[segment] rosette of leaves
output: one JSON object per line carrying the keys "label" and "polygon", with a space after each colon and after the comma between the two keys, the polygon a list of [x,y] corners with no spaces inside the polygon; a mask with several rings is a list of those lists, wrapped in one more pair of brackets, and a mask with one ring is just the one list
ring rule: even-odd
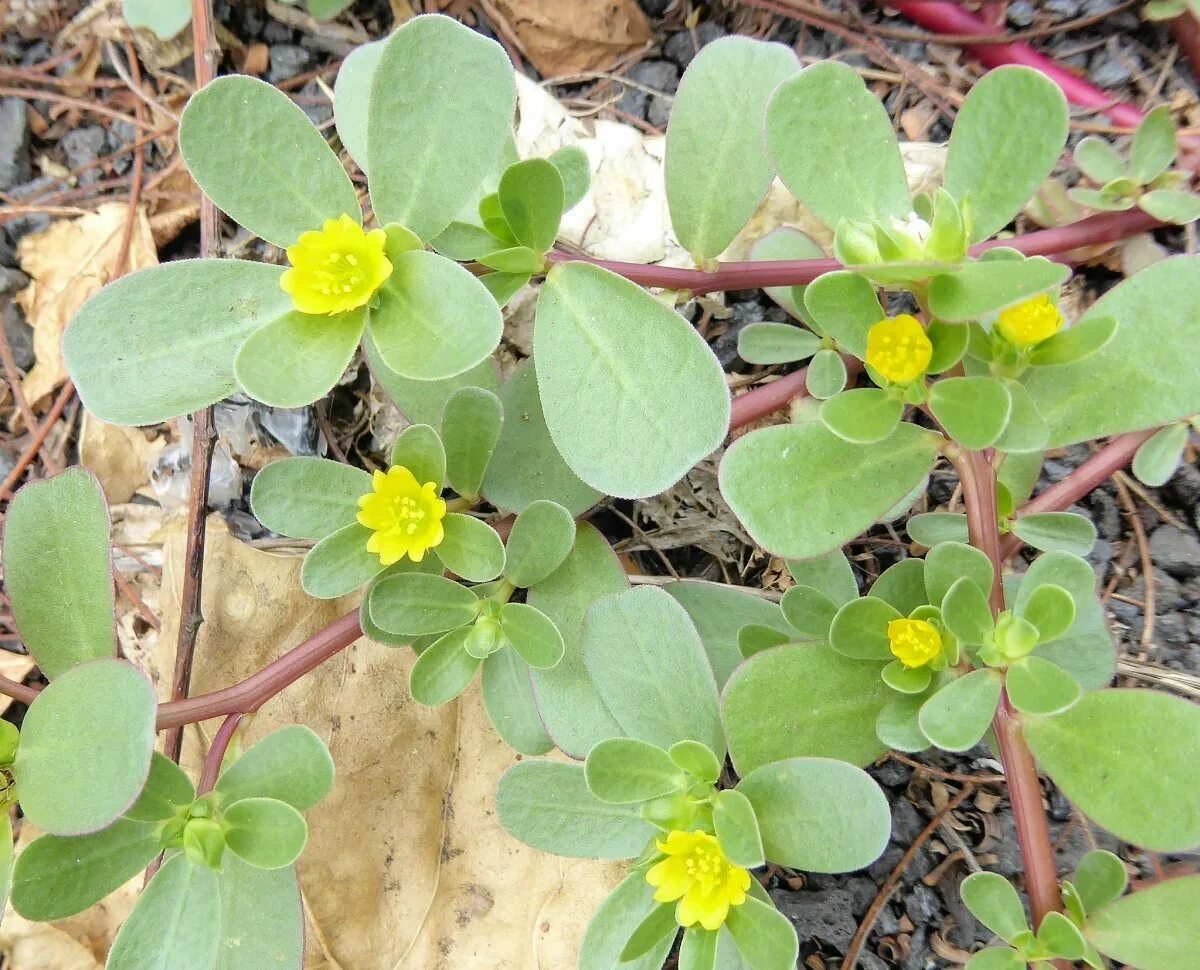
{"label": "rosette of leaves", "polygon": [[[675,833],[700,833],[719,847],[720,859],[747,871],[768,862],[813,871],[850,871],[868,864],[884,849],[890,828],[887,804],[876,784],[857,767],[823,758],[791,758],[745,772],[735,785],[722,771],[726,750],[717,685],[703,644],[685,609],[668,593],[649,586],[600,597],[587,611],[582,623],[582,658],[592,683],[613,722],[614,734],[591,745],[584,764],[529,760],[509,770],[501,781],[496,804],[501,822],[516,838],[535,848],[571,857],[635,860],[629,874],[593,916],[580,956],[580,968],[606,968],[623,963],[648,969],[662,966],[680,929],[675,895],[659,903],[646,874],[664,858],[661,847]],[[684,932],[680,966],[692,969],[748,965],[768,970],[793,967],[799,951],[795,933],[752,877],[741,902],[735,900],[715,929],[693,924]]]}
{"label": "rosette of leaves", "polygon": [[18,857],[14,871],[12,901],[19,914],[36,921],[53,921],[78,913],[113,892],[165,852],[163,863],[146,887],[113,943],[106,966],[114,970],[157,964],[198,968],[228,967],[255,970],[270,966],[299,966],[303,950],[303,918],[294,864],[308,839],[304,812],[326,797],[333,783],[334,767],[323,742],[307,727],[289,726],[269,734],[226,767],[213,790],[199,795],[184,770],[156,752],[145,785],[135,803],[110,826],[82,836],[44,835],[33,841]]}
{"label": "rosette of leaves", "polygon": [[1008,881],[996,873],[980,872],[967,877],[960,888],[963,901],[974,916],[1006,945],[990,946],[975,954],[967,963],[968,970],[1021,970],[1051,966],[1051,960],[1081,961],[1098,970],[1105,970],[1104,955],[1138,970],[1164,970],[1185,965],[1195,952],[1195,934],[1181,928],[1190,925],[1190,917],[1200,903],[1200,877],[1193,876],[1164,880],[1127,897],[1124,893],[1129,879],[1124,862],[1105,850],[1092,850],[1081,858],[1071,880],[1064,880],[1061,887],[1065,911],[1046,914],[1036,932],[1029,925],[1020,897]]}
{"label": "rosette of leaves", "polygon": [[1169,105],[1161,105],[1147,113],[1133,135],[1128,159],[1122,159],[1107,141],[1097,136],[1087,136],[1076,146],[1074,157],[1079,169],[1097,188],[1075,187],[1067,192],[1071,199],[1086,207],[1103,211],[1121,211],[1137,207],[1162,222],[1184,225],[1200,217],[1200,197],[1187,188],[1192,176],[1189,172],[1173,168],[1178,156],[1177,136]]}

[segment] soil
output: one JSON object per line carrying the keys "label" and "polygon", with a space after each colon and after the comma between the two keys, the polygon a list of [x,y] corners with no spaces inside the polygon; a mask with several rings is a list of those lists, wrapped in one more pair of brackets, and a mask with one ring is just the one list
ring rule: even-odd
{"label": "soil", "polygon": [[[834,876],[771,871],[767,888],[800,934],[803,968],[840,968],[869,911],[873,919],[858,952],[857,966],[871,970],[957,967],[990,936],[961,906],[957,885],[979,865],[1021,881],[1022,866],[1003,786],[985,780],[999,767],[983,747],[959,757],[925,752],[918,767],[904,759],[888,759],[871,769],[893,803],[892,841],[882,857],[864,872]],[[808,24],[779,16],[772,2],[639,0],[653,28],[647,48],[622,57],[606,77],[552,86],[572,108],[661,131],[681,73],[702,45],[733,32],[792,44],[806,61],[835,57],[866,72],[905,138],[938,142],[949,136],[950,109],[981,72],[957,47],[926,42],[927,33],[877,8],[832,0],[794,4],[810,15]],[[1175,688],[1200,697],[1200,471],[1189,448],[1189,460],[1162,489],[1149,489],[1123,477],[1100,488],[1075,509],[1095,522],[1100,538],[1092,554],[1128,684],[1162,686],[1176,673]],[[45,227],[63,206],[86,211],[105,201],[128,200],[135,128],[37,96],[0,98],[0,198],[11,210],[0,218],[0,314],[16,368],[25,371],[35,364],[32,334],[14,297],[28,282],[13,253],[22,236]],[[1040,30],[1032,44],[1109,92],[1113,98],[1145,106],[1168,101],[1189,125],[1200,121],[1193,77],[1165,28],[1139,20],[1139,4],[1114,0],[1018,0],[1007,5],[1007,30]],[[711,467],[702,466],[666,496],[644,503],[614,501],[594,518],[636,571],[783,589],[783,565],[747,543],[716,493]],[[329,89],[341,58],[361,39],[384,36],[405,0],[360,0],[331,27],[276,19],[262,2],[216,0],[215,13],[227,49],[241,45],[222,67],[232,71],[256,64],[264,78],[289,90],[318,126],[331,123]],[[284,413],[239,400],[220,406],[220,418],[296,455],[342,451],[353,461],[381,458],[379,422],[364,419],[369,391],[365,370],[338,389],[326,408]],[[83,85],[82,93],[41,80],[70,77],[80,55],[63,58],[42,75],[39,68],[64,50],[55,39],[80,2],[12,0],[11,22],[0,43],[3,84],[102,100],[110,88]],[[736,357],[736,333],[749,322],[784,317],[761,292],[728,293],[725,304],[687,308],[728,370],[752,377],[758,373]],[[1148,876],[1167,861],[1122,845],[1083,820],[1049,785],[1045,791],[1062,871],[1068,872],[1082,853],[1098,845],[1119,852]],[[254,468],[231,464],[213,498],[235,533],[250,541],[270,537],[250,513],[247,498]],[[908,539],[887,525],[877,527],[849,548],[862,585],[911,551]],[[1079,272],[1076,296],[1088,303],[1122,278],[1120,261],[1111,255]],[[440,4],[513,49],[512,26],[482,12],[496,5],[444,0]],[[6,400],[0,450],[0,477],[6,476],[29,441]],[[1091,453],[1079,445],[1048,457],[1039,488],[1060,479]],[[62,432],[50,437],[51,459],[59,464],[76,461],[75,411],[68,407]],[[196,255],[199,235],[192,223],[160,251],[160,260]],[[929,509],[950,502],[955,483],[949,470],[934,473],[925,501]],[[1112,132],[1101,114],[1073,111],[1072,143],[1088,132]],[[1154,241],[1167,252],[1194,251],[1194,232],[1155,232]],[[927,831],[965,777],[980,778],[970,796]],[[95,47],[100,83],[120,81],[111,48]],[[148,177],[168,165],[171,157],[152,142],[141,149]],[[226,245],[253,255],[261,244],[240,238],[227,226]],[[193,74],[189,57],[167,70],[185,80]],[[0,646],[20,653],[20,642],[6,627]],[[1078,177],[1066,158],[1059,173],[1068,184]],[[1154,589],[1154,612],[1146,615],[1147,575]],[[179,95],[162,75],[159,90]],[[541,80],[526,59],[520,68]],[[812,16],[838,29],[814,27]]]}

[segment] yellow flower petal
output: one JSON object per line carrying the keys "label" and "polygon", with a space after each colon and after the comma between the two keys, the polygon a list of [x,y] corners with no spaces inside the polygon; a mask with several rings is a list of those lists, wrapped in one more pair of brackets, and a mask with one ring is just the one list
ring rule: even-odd
{"label": "yellow flower petal", "polygon": [[356,518],[361,525],[373,531],[366,544],[367,551],[379,556],[381,565],[389,566],[407,557],[414,562],[421,562],[428,551],[442,542],[445,534],[442,520],[446,512],[446,502],[437,495],[437,487],[433,482],[420,486],[410,470],[402,466],[394,466],[385,473],[376,469],[372,477],[372,492],[359,497]]}
{"label": "yellow flower petal", "polygon": [[912,668],[924,666],[939,656],[942,649],[942,640],[939,631],[931,624],[925,620],[900,618],[889,622],[887,630],[891,652],[905,667]]}
{"label": "yellow flower petal", "polygon": [[867,339],[866,363],[887,380],[896,384],[910,384],[923,376],[931,360],[932,345],[920,322],[910,315],[903,314],[896,317],[885,319],[870,328]]}
{"label": "yellow flower petal", "polygon": [[1061,330],[1065,322],[1063,316],[1048,294],[1043,294],[999,312],[996,328],[1006,339],[1017,346],[1030,347],[1042,342]]}
{"label": "yellow flower petal", "polygon": [[744,903],[751,876],[748,871],[729,862],[715,837],[708,832],[672,830],[665,840],[656,840],[656,847],[666,856],[649,870],[645,877],[648,884],[655,887],[654,899],[659,902],[670,902],[677,899],[676,920],[681,926],[691,926],[698,922],[707,930],[718,930],[727,918],[730,907]]}
{"label": "yellow flower petal", "polygon": [[295,245],[288,248],[287,255],[291,266],[280,278],[281,288],[292,297],[294,308],[301,313],[333,315],[350,311],[366,305],[392,272],[392,265],[385,253],[386,236],[381,229],[366,233],[350,215],[344,214],[339,218],[326,220],[320,231],[312,230],[302,233]]}

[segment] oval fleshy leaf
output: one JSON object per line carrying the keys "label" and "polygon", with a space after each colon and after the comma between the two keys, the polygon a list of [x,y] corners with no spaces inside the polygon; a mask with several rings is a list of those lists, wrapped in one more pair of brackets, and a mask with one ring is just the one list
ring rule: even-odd
{"label": "oval fleshy leaf", "polygon": [[533,503],[517,516],[509,535],[506,550],[505,577],[516,586],[525,588],[533,586],[547,578],[567,557],[575,540],[576,528],[575,521],[568,510],[554,502],[540,500]]}
{"label": "oval fleshy leaf", "polygon": [[990,724],[999,701],[1002,683],[999,673],[991,669],[977,669],[952,681],[936,693],[922,706],[919,716],[919,724],[922,731],[934,745],[948,751],[966,751],[982,739]]}
{"label": "oval fleshy leaf", "polygon": [[283,408],[303,407],[325,396],[337,383],[355,355],[365,323],[366,311],[360,309],[330,317],[290,312],[258,329],[245,341],[235,357],[235,376],[248,396],[272,407]]}
{"label": "oval fleshy leaf", "polygon": [[541,755],[552,749],[554,745],[542,722],[533,692],[529,667],[515,650],[500,649],[483,661],[481,678],[483,701],[491,723],[504,742],[522,755]]}
{"label": "oval fleshy leaf", "polygon": [[397,634],[417,636],[448,631],[472,622],[479,613],[479,601],[469,589],[441,576],[416,573],[406,573],[383,578],[371,591],[369,609],[374,622],[386,630]]}
{"label": "oval fleshy leaf", "polygon": [[219,941],[221,902],[217,873],[205,867],[194,865],[181,853],[167,860],[147,886],[137,904],[115,938],[106,963],[106,970],[144,970],[148,967],[169,967],[173,970],[211,970],[216,964]]}
{"label": "oval fleshy leaf", "polygon": [[223,813],[223,820],[226,825],[225,837],[227,848],[249,864],[261,869],[280,869],[291,865],[301,854],[307,840],[308,828],[302,815],[288,803],[273,798],[246,798],[233,803]]}
{"label": "oval fleshy leaf", "polygon": [[368,113],[370,101],[370,89],[387,41],[381,40],[356,46],[346,57],[338,70],[333,89],[334,112],[337,131],[342,144],[361,170],[367,172]]}
{"label": "oval fleshy leaf", "polygon": [[491,526],[479,519],[460,513],[448,513],[443,520],[445,535],[443,541],[434,549],[437,555],[451,572],[471,582],[486,582],[499,576],[505,565],[505,552],[503,542]]}
{"label": "oval fleshy leaf", "polygon": [[255,516],[266,528],[293,538],[322,539],[341,528],[355,524],[358,498],[372,491],[371,476],[360,469],[335,461],[310,457],[294,457],[271,462],[256,474],[251,489],[251,505]]}
{"label": "oval fleshy leaf", "polygon": [[442,418],[441,426],[446,458],[446,476],[451,486],[462,496],[475,496],[479,494],[486,471],[500,437],[504,418],[503,406],[497,396],[490,391],[479,387],[466,387],[457,391],[447,400]]}
{"label": "oval fleshy leaf", "polygon": [[257,742],[222,772],[215,788],[225,806],[245,798],[271,798],[285,802],[300,811],[305,811],[320,802],[331,790],[334,778],[334,764],[323,741],[310,729],[302,725],[290,725],[273,732]]}

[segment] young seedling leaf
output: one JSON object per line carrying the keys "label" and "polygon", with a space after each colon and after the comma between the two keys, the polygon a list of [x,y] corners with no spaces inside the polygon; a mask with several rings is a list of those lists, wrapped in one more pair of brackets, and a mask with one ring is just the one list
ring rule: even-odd
{"label": "young seedling leaf", "polygon": [[831,349],[826,348],[817,352],[808,366],[806,378],[806,390],[811,397],[818,400],[823,400],[833,397],[845,388],[848,376],[845,363],[840,354]]}
{"label": "young seedling leaf", "polygon": [[1142,196],[1136,203],[1141,209],[1160,221],[1180,225],[1186,225],[1200,218],[1200,196],[1184,189],[1157,189]]}
{"label": "young seedling leaf", "polygon": [[934,745],[948,751],[966,751],[979,742],[987,731],[999,701],[1002,682],[998,672],[990,669],[977,669],[952,681],[932,696],[921,708],[919,722],[922,731]]}
{"label": "young seedling leaf", "polygon": [[1013,706],[1022,713],[1040,716],[1047,716],[1057,714],[1070,708],[1082,695],[1082,690],[1077,681],[1067,672],[1057,665],[1037,656],[1026,656],[1009,667],[1006,674],[1006,689]]}
{"label": "young seedling leaf", "polygon": [[293,538],[323,539],[338,530],[355,523],[359,497],[372,492],[371,476],[361,470],[340,462],[310,457],[294,457],[271,462],[256,474],[251,489],[251,506],[256,518],[268,529]]}
{"label": "young seedling leaf", "polygon": [[82,663],[116,654],[112,566],[109,549],[109,516],[98,480],[84,468],[73,468],[20,489],[8,508],[3,537],[4,580],[13,615],[27,649],[47,677],[54,678]]}
{"label": "young seedling leaf", "polygon": [[1159,105],[1148,113],[1139,126],[1133,138],[1129,166],[1130,174],[1137,183],[1144,185],[1151,182],[1166,171],[1175,160],[1177,152],[1177,140],[1170,106]]}
{"label": "young seedling leaf", "polygon": [[1162,428],[1141,444],[1135,454],[1132,469],[1136,477],[1146,485],[1157,487],[1166,483],[1176,471],[1189,436],[1189,426],[1184,423],[1178,423]]}
{"label": "young seedling leaf", "polygon": [[627,859],[639,854],[656,831],[652,826],[642,820],[636,806],[616,805],[601,801],[588,789],[583,765],[544,761],[525,761],[509,769],[501,779],[496,798],[497,814],[501,823],[515,838],[536,849],[574,858]]}
{"label": "young seedling leaf", "polygon": [[757,868],[765,863],[764,849],[755,810],[749,799],[740,790],[722,790],[716,794],[713,809],[713,819],[716,837],[725,855],[733,864],[748,868]]}
{"label": "young seedling leaf", "polygon": [[673,744],[667,753],[674,764],[696,779],[715,784],[720,777],[722,764],[708,747],[702,743],[690,740],[684,740]]}
{"label": "young seedling leaf", "polygon": [[1073,152],[1076,164],[1084,175],[1094,183],[1102,185],[1114,180],[1128,177],[1130,174],[1121,158],[1106,140],[1097,136],[1088,136],[1080,141]]}
{"label": "young seedling leaf", "polygon": [[1008,880],[997,873],[984,871],[971,874],[961,884],[960,893],[964,903],[976,919],[1000,938],[1011,943],[1030,928],[1023,904],[1016,890]]}
{"label": "young seedling leaf", "polygon": [[1018,615],[1038,628],[1040,641],[1052,641],[1066,633],[1074,623],[1076,614],[1074,601],[1069,591],[1062,587],[1048,583],[1036,587],[1024,602]]}
{"label": "young seedling leaf", "polygon": [[21,728],[21,740],[13,767],[24,814],[38,828],[56,835],[82,835],[107,826],[135,802],[148,776],[155,733],[156,698],[148,679],[128,662],[100,658],[71,668],[52,681],[30,705]]}
{"label": "young seedling leaf", "polygon": [[347,215],[361,223],[361,209],[352,183],[337,157],[303,111],[289,97],[271,85],[247,75],[231,75],[216,79],[190,98],[179,121],[180,151],[192,176],[219,208],[252,233],[281,248],[294,245],[305,231],[320,231],[325,221]]}
{"label": "young seedling leaf", "polygon": [[565,507],[547,500],[540,500],[532,503],[518,515],[509,534],[505,572],[505,577],[517,587],[528,588],[546,579],[567,558],[575,539],[576,529],[574,519]]}
{"label": "young seedling leaf", "polygon": [[465,642],[470,632],[471,627],[462,627],[446,634],[437,640],[420,654],[410,672],[410,688],[413,699],[424,705],[434,707],[447,703],[462,693],[469,685],[481,663],[481,659],[472,655],[467,651]]}
{"label": "young seedling leaf", "polygon": [[585,762],[585,777],[589,790],[602,801],[614,804],[634,804],[683,790],[687,784],[687,778],[664,750],[652,744],[632,738],[614,738],[601,742],[590,751]]}
{"label": "young seedling leaf", "polygon": [[[600,267],[582,263],[559,264],[550,273],[539,296],[534,338],[538,386],[546,422],[555,445],[573,471],[588,484],[619,497],[646,497],[666,489],[720,445],[729,425],[730,399],[721,368],[709,347],[689,323],[638,286]],[[671,421],[670,414],[688,413],[688,422]]]}
{"label": "young seedling leaf", "polygon": [[544,614],[535,608],[523,603],[506,603],[501,609],[500,620],[503,631],[512,646],[527,664],[536,669],[545,669],[553,667],[562,659],[565,648],[563,637],[553,622]]}
{"label": "young seedling leaf", "polygon": [[310,729],[301,725],[290,725],[270,733],[255,744],[223,771],[215,787],[224,807],[246,798],[269,798],[283,801],[299,811],[305,811],[320,802],[331,790],[334,778],[334,764],[323,741]]}
{"label": "young seedling leaf", "polygon": [[820,338],[811,332],[790,324],[770,322],[757,322],[746,325],[738,334],[738,354],[747,362],[759,365],[769,365],[804,360],[814,355],[820,348]]}
{"label": "young seedling leaf", "polygon": [[890,815],[885,797],[875,782],[858,767],[825,758],[792,758],[759,767],[742,778],[736,789],[747,797],[757,818],[766,858],[781,865],[817,872],[848,872],[868,866],[885,849],[890,831]]}

